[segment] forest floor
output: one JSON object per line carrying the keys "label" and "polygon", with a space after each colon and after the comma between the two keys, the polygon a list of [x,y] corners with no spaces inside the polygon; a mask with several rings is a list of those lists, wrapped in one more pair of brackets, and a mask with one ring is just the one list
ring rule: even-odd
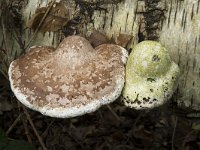
{"label": "forest floor", "polygon": [[20,139],[33,144],[37,149],[60,150],[134,150],[170,150],[196,150],[200,149],[200,128],[198,124],[198,119],[190,118],[186,117],[183,113],[174,112],[175,108],[170,104],[151,110],[146,111],[142,110],[138,111],[133,109],[127,108],[120,103],[119,100],[109,105],[101,107],[100,109],[92,113],[81,116],[68,119],[60,119],[48,117],[24,107],[21,106],[13,96],[12,102],[5,106],[12,105],[11,109],[7,109],[7,111],[3,111],[0,117],[0,127],[7,135],[11,139]]}

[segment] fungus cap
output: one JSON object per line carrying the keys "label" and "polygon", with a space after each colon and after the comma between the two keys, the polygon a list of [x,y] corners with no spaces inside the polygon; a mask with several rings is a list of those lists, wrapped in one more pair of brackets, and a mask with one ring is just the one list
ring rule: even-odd
{"label": "fungus cap", "polygon": [[165,48],[160,43],[151,41],[144,41],[139,44],[134,48],[134,52],[131,54],[134,59],[130,59],[132,66],[133,71],[139,75],[143,76],[144,77],[149,77],[160,76],[166,73],[171,65],[171,60],[169,54]]}
{"label": "fungus cap", "polygon": [[114,101],[121,93],[124,83],[125,67],[124,67],[127,57],[127,51],[119,46],[111,44],[104,44],[99,46],[94,49],[85,38],[78,36],[71,36],[64,39],[60,44],[57,49],[45,46],[39,46],[31,47],[28,53],[15,60],[10,64],[9,71],[9,78],[12,90],[19,101],[31,109],[38,111],[45,115],[53,117],[64,118],[74,117],[95,111],[102,105],[107,104]]}
{"label": "fungus cap", "polygon": [[172,61],[168,52],[160,43],[152,41],[143,41],[135,46],[132,51],[128,59],[126,67],[126,79],[124,88],[123,93],[123,102],[126,106],[137,109],[151,108],[162,105],[164,103],[171,97],[177,85],[177,81],[179,73],[179,69],[177,65]]}

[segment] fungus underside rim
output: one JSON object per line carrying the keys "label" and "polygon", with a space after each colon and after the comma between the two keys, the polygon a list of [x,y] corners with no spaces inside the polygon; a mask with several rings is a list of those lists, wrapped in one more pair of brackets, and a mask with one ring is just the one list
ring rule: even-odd
{"label": "fungus underside rim", "polygon": [[[116,76],[116,86],[113,91],[108,94],[109,95],[104,96],[100,99],[96,99],[92,101],[92,102],[85,105],[81,105],[80,107],[64,108],[51,108],[47,105],[43,107],[35,106],[28,101],[27,100],[27,96],[22,93],[19,89],[20,88],[14,88],[14,83],[12,79],[12,71],[14,66],[13,65],[14,61],[12,62],[11,63],[8,72],[10,82],[10,86],[14,94],[19,101],[27,107],[31,109],[39,112],[44,115],[52,117],[61,118],[69,118],[78,116],[86,114],[86,113],[90,113],[95,111],[103,105],[109,104],[110,103],[116,100],[121,94],[122,90],[124,86],[125,80],[125,68],[123,75],[120,75]],[[128,54],[127,50],[119,46],[121,50],[122,54],[121,59],[124,64],[125,65],[127,61]]]}

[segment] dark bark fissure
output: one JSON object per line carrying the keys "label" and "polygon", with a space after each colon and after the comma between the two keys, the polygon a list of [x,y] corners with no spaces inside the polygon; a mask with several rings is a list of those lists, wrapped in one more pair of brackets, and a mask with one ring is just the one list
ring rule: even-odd
{"label": "dark bark fissure", "polygon": [[162,26],[162,22],[163,22],[165,18],[165,14],[167,9],[166,6],[161,6],[160,7],[159,2],[163,1],[161,0],[145,0],[145,7],[146,11],[144,12],[137,12],[139,13],[143,13],[144,18],[143,23],[144,29],[141,24],[140,27],[138,37],[139,35],[139,41],[148,40],[155,40],[155,41],[159,39],[159,32]]}
{"label": "dark bark fissure", "polygon": [[68,23],[64,26],[63,31],[64,35],[67,36],[75,34],[80,34],[79,27],[80,24],[86,23],[94,23],[92,17],[94,13],[94,11],[101,11],[105,13],[107,12],[107,9],[102,7],[104,6],[103,5],[111,4],[116,5],[119,3],[123,2],[123,0],[106,0],[108,1],[101,0],[97,0],[97,2],[88,2],[80,0],[75,0],[75,3],[77,7],[80,7],[80,9],[78,13],[75,17],[68,21]]}

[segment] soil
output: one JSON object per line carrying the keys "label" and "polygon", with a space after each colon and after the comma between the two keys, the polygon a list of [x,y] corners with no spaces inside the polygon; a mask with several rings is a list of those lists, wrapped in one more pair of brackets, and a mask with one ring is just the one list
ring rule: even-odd
{"label": "soil", "polygon": [[[75,150],[128,150],[133,149],[142,150],[146,149],[151,150],[161,149],[162,150],[174,149],[179,150],[179,149],[190,150],[196,150],[200,149],[200,133],[198,128],[194,130],[194,124],[199,122],[192,119],[193,118],[188,118],[179,112],[173,112],[172,105],[170,104],[151,110],[141,110],[139,111],[125,107],[118,100],[109,106],[103,106],[96,112],[73,118],[69,119],[62,119],[46,117],[37,112],[27,109],[31,119],[33,122],[36,130],[48,150],[68,150],[66,149]],[[16,119],[20,116],[20,118],[8,134],[9,138],[16,139],[22,139],[31,143],[39,149],[43,149],[35,133],[33,128],[30,124],[26,114],[21,106],[17,105],[16,101],[12,104],[16,106],[10,111],[3,112],[0,116],[0,127],[6,132],[11,127]]]}

